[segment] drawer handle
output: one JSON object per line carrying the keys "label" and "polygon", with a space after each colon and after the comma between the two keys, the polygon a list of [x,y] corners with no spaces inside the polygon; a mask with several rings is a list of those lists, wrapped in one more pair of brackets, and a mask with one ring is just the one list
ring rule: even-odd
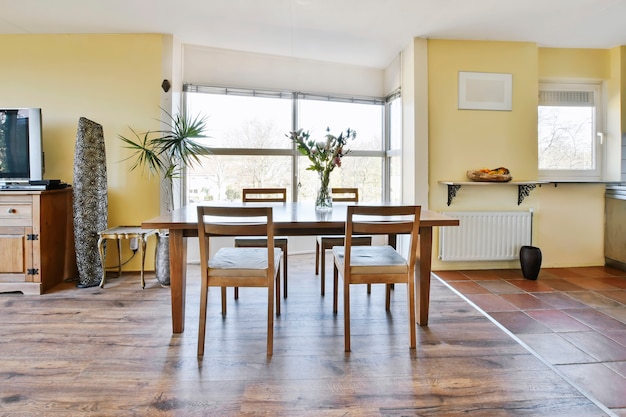
{"label": "drawer handle", "polygon": [[17,213],[17,210],[14,208],[9,208],[8,211],[9,214],[12,214]]}

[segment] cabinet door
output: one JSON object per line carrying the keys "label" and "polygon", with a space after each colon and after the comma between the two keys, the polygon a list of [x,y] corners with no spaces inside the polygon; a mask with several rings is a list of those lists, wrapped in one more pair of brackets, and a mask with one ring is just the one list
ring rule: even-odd
{"label": "cabinet door", "polygon": [[626,264],[626,200],[611,198],[606,198],[605,205],[606,220],[605,231],[605,257]]}
{"label": "cabinet door", "polygon": [[28,227],[0,227],[0,282],[16,282],[33,281],[32,260],[33,253],[32,248],[32,240],[28,239],[32,232],[32,228]]}

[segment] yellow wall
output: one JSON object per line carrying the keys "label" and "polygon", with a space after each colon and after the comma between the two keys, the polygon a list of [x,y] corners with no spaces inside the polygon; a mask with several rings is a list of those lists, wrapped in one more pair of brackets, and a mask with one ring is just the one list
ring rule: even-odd
{"label": "yellow wall", "polygon": [[[509,168],[515,181],[537,180],[537,100],[538,82],[541,77],[589,78],[606,79],[610,72],[608,53],[603,50],[544,50],[531,43],[510,42],[428,40],[429,92],[429,205],[432,210],[443,211],[534,210],[533,244],[542,248],[544,267],[603,265],[604,186],[599,184],[571,185],[545,185],[533,191],[517,206],[517,187],[513,185],[462,186],[449,208],[447,204],[447,187],[438,183],[444,180],[467,181],[465,170],[503,166]],[[458,75],[459,71],[507,73],[513,74],[512,111],[458,110]],[[444,262],[434,259],[432,269],[519,268],[519,262]]]}
{"label": "yellow wall", "polygon": [[[540,203],[537,217],[540,226],[535,231],[538,240],[542,242],[543,251],[552,255],[557,266],[591,265],[604,263],[604,196],[605,188],[603,184],[559,184],[555,189],[553,185],[543,187],[537,194]],[[604,49],[579,49],[539,48],[539,80],[566,79],[574,79],[601,80],[606,82],[607,124],[605,146],[612,146],[607,151],[609,155],[619,155],[620,151],[618,130],[620,125],[619,102],[620,95],[615,69],[615,63],[610,50]],[[608,157],[607,163],[614,171],[620,159]]]}
{"label": "yellow wall", "polygon": [[[620,74],[620,88],[621,100],[620,105],[621,113],[621,128],[622,133],[626,133],[626,46],[620,46],[619,49],[619,59],[621,71]],[[623,154],[622,159],[626,159]]]}
{"label": "yellow wall", "polygon": [[602,49],[553,48],[552,48],[538,48],[539,60],[538,75],[540,80],[555,78],[565,78],[607,80],[611,77],[610,59],[610,50]]}
{"label": "yellow wall", "polygon": [[[531,43],[427,40],[428,88],[415,91],[428,91],[429,208],[436,211],[457,210],[536,210],[534,244],[542,248],[545,266],[578,266],[603,264],[603,185],[545,185],[533,192],[517,207],[517,187],[511,186],[461,188],[451,207],[446,206],[447,188],[437,182],[443,180],[465,180],[466,169],[507,166],[516,180],[536,180],[537,152],[536,139],[538,79],[545,77],[562,77],[615,78],[615,59],[619,59],[617,78],[622,79],[624,54],[622,47],[615,51],[542,49]],[[41,107],[43,111],[44,143],[47,170],[44,176],[72,183],[73,150],[79,116],[87,117],[103,125],[106,143],[109,197],[109,225],[135,224],[159,214],[160,205],[158,180],[151,180],[137,172],[129,173],[130,164],[122,160],[129,155],[117,138],[117,134],[130,135],[129,126],[139,131],[159,129],[160,105],[164,97],[160,87],[171,41],[170,35],[141,34],[133,35],[0,35],[0,47],[3,52],[0,67],[0,106]],[[457,109],[459,71],[513,73],[513,111],[483,111]],[[443,263],[434,259],[434,269],[500,267],[518,267],[517,263]],[[127,269],[138,269],[138,262],[132,262]],[[625,84],[620,82],[616,88],[621,92]]]}
{"label": "yellow wall", "polygon": [[[431,207],[441,207],[446,191],[444,186],[437,185],[439,180],[466,180],[466,170],[479,168],[504,166],[510,169],[514,178],[518,180],[535,179],[537,154],[536,138],[537,124],[537,50],[535,44],[506,42],[476,42],[432,40],[428,44],[429,78],[429,132]],[[513,73],[512,111],[458,110],[458,71],[502,73]],[[494,201],[497,205],[507,204]]]}
{"label": "yellow wall", "polygon": [[[0,35],[0,107],[42,107],[43,137],[46,166],[44,177],[72,183],[74,147],[78,120],[82,115],[103,125],[107,160],[109,215],[108,220],[109,226],[124,224],[139,224],[143,220],[159,214],[159,198],[158,181],[150,181],[138,172],[128,173],[129,164],[122,161],[128,154],[117,138],[118,134],[129,135],[129,126],[137,130],[159,129],[158,119],[161,88],[163,35],[143,34],[139,35]],[[107,264],[115,264],[116,251],[111,249]],[[127,269],[139,269],[134,259]],[[147,260],[152,266],[152,258]]]}

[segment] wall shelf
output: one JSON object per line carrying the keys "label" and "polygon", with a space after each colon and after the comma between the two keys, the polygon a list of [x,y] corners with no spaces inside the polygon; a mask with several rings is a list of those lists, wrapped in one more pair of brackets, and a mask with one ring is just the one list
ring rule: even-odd
{"label": "wall shelf", "polygon": [[439,183],[447,186],[448,194],[447,201],[447,205],[450,206],[458,191],[463,185],[472,186],[511,186],[513,185],[518,187],[518,200],[517,204],[519,205],[523,202],[524,198],[528,196],[533,189],[544,184],[548,184],[550,181],[520,181],[498,182],[463,181],[439,181]]}

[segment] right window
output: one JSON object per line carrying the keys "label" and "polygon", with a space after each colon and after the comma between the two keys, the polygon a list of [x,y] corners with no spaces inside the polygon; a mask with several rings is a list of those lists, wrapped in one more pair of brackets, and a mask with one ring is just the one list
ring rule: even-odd
{"label": "right window", "polygon": [[592,181],[601,180],[602,175],[602,108],[601,83],[563,83],[543,82],[539,84],[538,117],[538,166],[540,179],[580,181]]}

